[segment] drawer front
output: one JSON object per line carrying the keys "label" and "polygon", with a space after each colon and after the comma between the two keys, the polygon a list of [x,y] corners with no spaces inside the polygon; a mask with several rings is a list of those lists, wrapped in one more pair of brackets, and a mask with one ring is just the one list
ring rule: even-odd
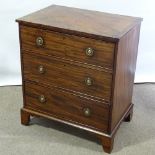
{"label": "drawer front", "polygon": [[31,83],[25,82],[25,107],[40,111],[44,113],[47,113],[55,117],[60,118],[60,119],[69,121],[86,126],[88,126],[91,128],[93,128],[104,131],[107,131],[108,121],[108,117],[109,107],[103,106],[103,104],[83,98],[83,97],[72,94],[69,92],[64,91],[53,87],[49,88],[44,87]]}
{"label": "drawer front", "polygon": [[54,55],[60,57],[65,57],[65,58],[86,63],[93,64],[99,66],[103,66],[103,67],[112,69],[113,63],[114,48],[114,44],[113,43],[109,43],[102,41],[98,41],[93,39],[80,37],[76,36],[59,33],[40,29],[23,26],[21,26],[21,39],[22,49],[27,50],[31,50],[31,52],[33,52],[46,55]]}
{"label": "drawer front", "polygon": [[50,85],[55,85],[59,87],[61,87],[86,94],[93,96],[102,98],[108,101],[110,100],[111,92],[111,86],[112,76],[110,73],[106,73],[102,71],[99,71],[94,69],[86,68],[82,66],[78,66],[78,64],[74,64],[67,61],[65,62],[61,61],[58,59],[54,58],[50,59],[46,57],[43,57],[31,54],[31,55],[25,53],[23,54],[24,70],[24,77],[26,80],[30,80],[35,81],[39,83],[42,83]]}

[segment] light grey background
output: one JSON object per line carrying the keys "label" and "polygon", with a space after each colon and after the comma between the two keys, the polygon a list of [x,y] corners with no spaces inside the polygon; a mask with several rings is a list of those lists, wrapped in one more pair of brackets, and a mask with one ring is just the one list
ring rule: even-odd
{"label": "light grey background", "polygon": [[135,82],[155,82],[155,50],[154,52],[155,46],[155,19],[154,21],[155,14],[155,10],[154,8],[155,2],[152,0],[143,1],[139,0],[133,1],[135,0],[97,0],[93,1],[89,0],[47,0],[22,0],[24,1],[18,0],[6,0],[0,3],[0,9],[0,85],[16,85],[21,84],[20,61],[19,49],[18,26],[16,22],[15,24],[15,19],[33,12],[45,7],[53,4],[62,5],[80,8],[100,11],[127,15],[143,17],[145,19],[142,23],[140,39],[138,56],[136,73]]}

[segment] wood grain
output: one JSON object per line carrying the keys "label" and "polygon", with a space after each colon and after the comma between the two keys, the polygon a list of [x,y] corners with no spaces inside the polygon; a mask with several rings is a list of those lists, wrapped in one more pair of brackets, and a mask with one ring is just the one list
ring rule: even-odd
{"label": "wood grain", "polygon": [[[23,54],[24,74],[24,79],[29,80],[35,81],[39,83],[58,86],[58,87],[62,87],[68,89],[92,96],[103,98],[104,100],[108,102],[110,101],[111,91],[111,87],[112,75],[108,73],[103,72],[78,66],[75,64],[71,64],[68,62],[62,62],[58,59],[43,57],[37,55],[31,54],[27,54],[23,50]],[[39,65],[44,66],[45,72],[44,74],[40,74],[38,71],[38,67],[41,66]],[[93,81],[91,86],[87,86],[85,81],[88,77],[92,79],[92,81]]]}
{"label": "wood grain", "polygon": [[121,39],[118,44],[118,49],[115,62],[115,69],[114,82],[113,97],[113,101],[111,117],[111,131],[112,131],[126,111],[132,102],[132,95],[133,89],[134,77],[136,66],[137,53],[138,49],[139,35],[140,29],[140,25],[138,25],[135,27],[124,36]]}
{"label": "wood grain", "polygon": [[29,125],[30,119],[30,114],[27,112],[21,109],[21,124],[24,125]]}
{"label": "wood grain", "polygon": [[107,137],[101,136],[100,140],[101,139],[102,146],[105,152],[107,153],[111,153],[111,152],[113,148],[114,140],[114,136],[110,137]]}
{"label": "wood grain", "polygon": [[52,30],[61,32],[66,33],[88,37],[92,37],[98,39],[104,39],[114,41],[118,40],[120,38],[133,27],[138,23],[140,23],[142,19],[133,17],[118,15],[107,13],[86,10],[67,7],[61,6],[53,5],[46,8],[19,19],[17,21],[21,24],[29,25],[41,28],[42,29],[44,28]]}
{"label": "wood grain", "polygon": [[[78,97],[75,93],[74,95],[62,90],[63,89],[59,89],[52,87],[45,87],[37,85],[33,83],[25,82],[25,95],[26,103],[25,107],[30,108],[41,111],[45,111],[46,112],[50,115],[66,120],[70,121],[70,120],[75,122],[84,126],[88,126],[91,128],[96,128],[96,130],[100,130],[106,132],[107,132],[108,124],[108,108],[107,108],[101,104],[99,104],[96,102],[91,101],[91,102],[85,98]],[[90,108],[91,110],[91,116],[87,118],[84,114],[84,108]],[[46,99],[46,103],[40,103],[38,99],[40,95],[44,95]]]}
{"label": "wood grain", "polygon": [[[99,12],[59,6],[53,5],[24,17],[16,20],[19,24],[20,42],[23,89],[24,106],[21,110],[21,124],[28,125],[31,116],[39,116],[47,118],[88,131],[100,138],[104,150],[108,153],[112,151],[114,139],[116,132],[123,121],[131,121],[133,111],[132,96],[133,86],[138,46],[141,18],[117,15]],[[94,55],[90,57],[85,54],[85,50],[90,46],[94,51]],[[36,41],[37,37],[42,37],[44,42],[42,46],[37,46]],[[88,77],[92,79],[93,82],[91,86],[87,86],[85,81]],[[44,72],[39,74],[38,70],[39,66],[43,66]],[[40,96],[42,96],[42,101],[38,100]],[[90,115],[88,116],[88,111]]]}
{"label": "wood grain", "polygon": [[[58,33],[51,31],[44,30],[30,27],[23,26],[22,25],[20,30],[21,32],[22,45],[22,49],[27,50],[31,51],[29,52],[34,52],[39,54],[51,56],[55,56],[69,59],[81,62],[95,65],[100,66],[104,66],[102,67],[112,69],[113,64],[114,52],[114,50],[115,44],[113,43],[101,41],[95,41],[97,40],[81,37],[77,37],[77,36]],[[44,45],[38,47],[36,44],[36,38],[38,37],[41,36],[44,40]],[[86,55],[85,50],[89,47],[91,47],[94,51],[94,55],[90,57]]]}

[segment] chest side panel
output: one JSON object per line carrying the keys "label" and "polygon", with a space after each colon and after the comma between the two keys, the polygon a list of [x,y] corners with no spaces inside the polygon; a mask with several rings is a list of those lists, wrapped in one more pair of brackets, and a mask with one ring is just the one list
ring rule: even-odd
{"label": "chest side panel", "polygon": [[115,58],[115,73],[114,77],[113,94],[113,100],[111,121],[111,132],[119,122],[127,110],[130,106],[132,101],[132,96],[134,80],[134,76],[135,72],[137,55],[139,38],[140,26],[141,25],[137,25],[124,36],[121,38],[118,44],[118,45]]}

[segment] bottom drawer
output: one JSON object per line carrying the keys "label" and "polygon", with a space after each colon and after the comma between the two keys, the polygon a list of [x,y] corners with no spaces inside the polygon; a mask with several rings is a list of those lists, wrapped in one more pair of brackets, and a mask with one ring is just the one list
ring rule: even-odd
{"label": "bottom drawer", "polygon": [[26,82],[24,83],[25,89],[25,107],[30,108],[34,110],[42,112],[54,117],[67,121],[94,129],[96,129],[100,131],[107,132],[108,124],[108,119],[109,107],[103,103],[101,102],[92,100],[85,97],[80,96],[80,95],[65,91],[64,90],[53,87],[49,88],[50,87],[40,86],[38,85],[30,82]]}

